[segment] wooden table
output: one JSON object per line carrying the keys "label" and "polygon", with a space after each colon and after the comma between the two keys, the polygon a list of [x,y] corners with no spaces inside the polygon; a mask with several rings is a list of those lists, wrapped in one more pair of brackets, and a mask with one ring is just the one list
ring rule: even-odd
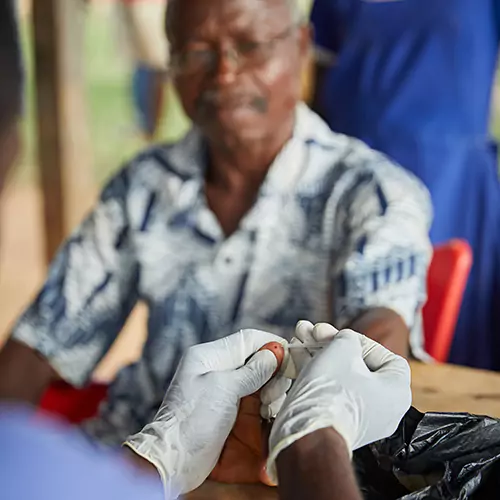
{"label": "wooden table", "polygon": [[[465,412],[492,416],[500,418],[500,373],[495,373],[448,365],[433,365],[411,362],[412,374],[413,406],[422,411]],[[257,485],[225,485],[208,481],[197,490],[185,497],[190,500],[279,500],[275,489]]]}
{"label": "wooden table", "polygon": [[421,411],[466,412],[500,418],[500,373],[490,372],[449,365],[432,365],[420,363],[412,363],[412,375],[413,405]]}

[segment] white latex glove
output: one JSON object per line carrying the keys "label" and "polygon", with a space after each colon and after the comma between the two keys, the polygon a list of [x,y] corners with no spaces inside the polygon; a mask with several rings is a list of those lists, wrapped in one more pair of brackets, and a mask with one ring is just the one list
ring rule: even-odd
{"label": "white latex glove", "polygon": [[[293,381],[282,374],[273,378],[261,391],[261,416],[267,419],[275,417],[280,410],[286,398],[286,395]],[[299,321],[296,326],[295,335],[290,344],[293,346],[304,343],[308,344],[323,343],[331,340],[339,332],[332,325],[325,323],[319,323],[315,325],[308,321]],[[293,354],[291,361],[293,368],[287,372],[295,373],[294,379],[297,375],[318,350],[313,348],[305,349],[295,349],[291,348],[289,352]]]}
{"label": "white latex glove", "polygon": [[[136,435],[130,437],[125,444],[142,457],[156,466],[162,478],[168,498],[193,490],[203,483],[215,466],[227,438],[235,422],[240,399],[256,392],[271,378],[277,367],[276,355],[267,350],[254,354],[266,343],[274,341],[284,343],[283,339],[272,334],[256,330],[244,330],[231,336],[209,343],[191,347],[182,359],[162,404],[153,422]],[[245,364],[246,360],[253,355],[251,359]]]}
{"label": "white latex glove", "polygon": [[[350,452],[366,445],[392,435],[411,404],[410,371],[408,363],[379,344],[351,330],[343,330],[335,334],[329,346],[317,351],[314,357],[303,356],[304,349],[289,350],[298,370],[302,370],[288,394],[272,428],[270,439],[270,452],[267,467],[271,480],[277,481],[275,462],[279,453],[299,439],[319,429],[333,427],[344,439]],[[323,326],[321,332],[326,333]]]}

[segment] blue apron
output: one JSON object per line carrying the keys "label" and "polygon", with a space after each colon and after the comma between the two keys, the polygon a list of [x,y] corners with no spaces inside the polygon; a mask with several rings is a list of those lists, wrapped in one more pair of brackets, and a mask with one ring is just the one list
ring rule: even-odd
{"label": "blue apron", "polygon": [[317,47],[337,53],[337,62],[327,76],[324,99],[327,119],[333,130],[360,138],[374,148],[382,151],[418,176],[429,188],[434,203],[435,217],[430,237],[435,244],[457,237],[468,239],[474,253],[474,262],[460,315],[450,361],[491,369],[500,369],[500,190],[497,172],[496,149],[489,136],[490,100],[496,65],[499,35],[497,18],[498,0],[316,0],[312,12]]}

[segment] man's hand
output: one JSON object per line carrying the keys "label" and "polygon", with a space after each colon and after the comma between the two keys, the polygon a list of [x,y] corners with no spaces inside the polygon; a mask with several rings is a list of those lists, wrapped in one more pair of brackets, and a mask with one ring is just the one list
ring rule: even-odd
{"label": "man's hand", "polygon": [[276,356],[268,350],[257,352],[261,347],[270,342],[285,342],[280,337],[257,330],[243,330],[238,333],[214,342],[191,347],[183,358],[154,421],[137,434],[129,438],[126,443],[135,453],[155,465],[161,476],[170,497],[190,491],[202,484],[215,466],[225,442],[235,422],[240,399],[256,392],[271,378],[278,365]]}
{"label": "man's hand", "polygon": [[349,452],[389,436],[394,432],[411,403],[410,370],[407,362],[375,342],[362,335],[350,330],[337,331],[329,325],[321,324],[315,327],[307,322],[300,322],[296,334],[317,342],[333,338],[329,346],[317,350],[289,349],[299,377],[290,390],[273,426],[270,438],[270,454],[268,462],[268,475],[276,482],[275,460],[282,451],[300,439],[320,429],[333,428],[344,438]]}
{"label": "man's hand", "polygon": [[38,405],[44,393],[52,381],[59,378],[47,360],[25,344],[9,339],[0,351],[0,400],[7,400],[19,402],[27,402],[33,405]]}

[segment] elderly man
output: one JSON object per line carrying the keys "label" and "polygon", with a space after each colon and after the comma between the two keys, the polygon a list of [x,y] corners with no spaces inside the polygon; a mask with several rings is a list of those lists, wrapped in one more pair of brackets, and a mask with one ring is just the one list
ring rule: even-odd
{"label": "elderly man", "polygon": [[421,349],[420,310],[425,298],[425,277],[431,251],[428,235],[430,209],[427,191],[415,178],[360,142],[331,132],[324,122],[299,102],[301,70],[309,49],[309,32],[294,1],[285,0],[176,0],[169,2],[166,23],[175,82],[184,108],[196,126],[181,142],[149,149],[130,162],[106,187],[96,208],[64,245],[52,265],[44,288],[20,319],[0,357],[0,396],[37,401],[56,374],[76,385],[84,384],[117,336],[134,305],[141,299],[149,306],[148,336],[140,362],[120,371],[99,418],[87,424],[89,433],[108,442],[116,444],[151,420],[171,380],[182,353],[193,344],[214,340],[248,325],[289,338],[298,319],[328,320],[341,328],[350,326],[399,353],[407,353],[410,331],[412,347]]}

